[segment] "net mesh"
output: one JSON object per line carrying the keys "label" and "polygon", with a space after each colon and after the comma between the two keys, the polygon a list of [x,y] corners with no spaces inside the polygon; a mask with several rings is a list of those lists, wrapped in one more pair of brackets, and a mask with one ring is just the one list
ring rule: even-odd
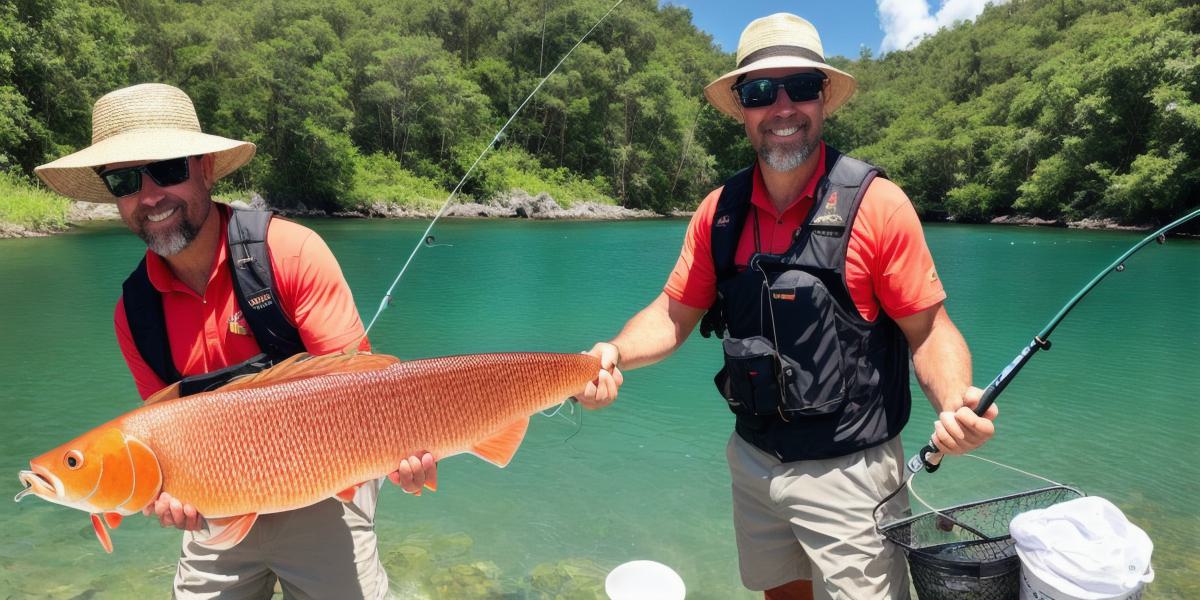
{"label": "net mesh", "polygon": [[1013,541],[1008,532],[1009,524],[1015,516],[1025,511],[1043,508],[1082,496],[1079,491],[1063,486],[1054,486],[929,512],[880,527],[886,538],[905,549],[914,585],[920,600],[1008,600],[1018,598],[1020,566]]}

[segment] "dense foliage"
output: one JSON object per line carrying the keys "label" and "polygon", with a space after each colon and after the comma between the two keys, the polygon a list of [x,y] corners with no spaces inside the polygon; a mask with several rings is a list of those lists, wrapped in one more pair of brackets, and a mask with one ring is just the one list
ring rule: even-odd
{"label": "dense foliage", "polygon": [[974,21],[929,37],[912,51],[892,53],[877,61],[866,55],[845,66],[858,77],[861,92],[828,126],[828,137],[835,144],[854,149],[857,156],[884,165],[926,215],[947,214],[959,220],[976,221],[1012,212],[1059,220],[1102,215],[1134,224],[1169,219],[1200,203],[1200,13],[1200,5],[1188,0],[1050,0],[1019,2],[989,8]]}
{"label": "dense foliage", "polygon": [[[257,189],[273,203],[339,210],[382,200],[427,206],[440,201],[538,81],[610,6],[609,0],[353,0],[0,0],[0,167],[23,171],[89,143],[91,103],[106,91],[145,80],[178,84],[193,97],[206,131],[256,142],[260,156],[222,184],[225,190]],[[1111,216],[1131,222],[1174,216],[1195,200],[1200,172],[1199,8],[1188,0],[1016,2],[986,11],[978,20],[932,36],[910,51],[838,61],[860,79],[860,93],[826,125],[827,138],[839,147],[882,165],[905,187],[924,214],[977,221],[1012,211],[1046,217]],[[626,0],[535,95],[463,190],[480,199],[518,187],[549,192],[562,202],[592,199],[657,210],[692,206],[710,189],[752,157],[739,125],[706,107],[700,89],[733,62],[691,23],[690,11],[649,0]]]}

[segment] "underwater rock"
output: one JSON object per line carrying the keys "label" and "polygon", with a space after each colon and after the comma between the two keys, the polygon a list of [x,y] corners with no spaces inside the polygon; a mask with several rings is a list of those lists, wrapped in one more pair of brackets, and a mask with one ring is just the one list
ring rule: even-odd
{"label": "underwater rock", "polygon": [[544,563],[534,568],[530,574],[531,584],[537,598],[552,600],[604,600],[606,596],[604,590],[604,578],[607,572],[600,565],[591,560],[575,558],[553,563]]}
{"label": "underwater rock", "polygon": [[457,600],[480,600],[497,596],[501,590],[500,578],[501,572],[498,566],[489,561],[466,564],[457,564],[433,572],[429,578],[429,586],[435,598],[453,598]]}

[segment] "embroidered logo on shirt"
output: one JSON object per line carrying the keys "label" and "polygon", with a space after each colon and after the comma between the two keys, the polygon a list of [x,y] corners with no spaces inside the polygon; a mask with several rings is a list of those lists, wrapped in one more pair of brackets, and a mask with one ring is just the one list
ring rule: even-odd
{"label": "embroidered logo on shirt", "polygon": [[230,332],[240,335],[249,335],[248,327],[242,312],[238,311],[231,316],[228,321],[228,328]]}
{"label": "embroidered logo on shirt", "polygon": [[717,227],[723,227],[729,224],[731,219],[729,215],[722,215],[717,221],[715,225]]}

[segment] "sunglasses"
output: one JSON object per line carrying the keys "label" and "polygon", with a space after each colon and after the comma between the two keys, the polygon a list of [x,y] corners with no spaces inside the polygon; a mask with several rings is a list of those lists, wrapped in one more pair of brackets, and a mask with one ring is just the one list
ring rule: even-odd
{"label": "sunglasses", "polygon": [[744,81],[734,84],[732,88],[738,95],[742,108],[756,108],[770,106],[776,101],[778,88],[783,87],[792,102],[804,102],[816,100],[824,86],[826,76],[822,73],[801,73],[779,78],[761,78]]}
{"label": "sunglasses", "polygon": [[189,179],[189,157],[181,157],[150,163],[145,165],[107,170],[98,172],[110,193],[116,197],[123,197],[140,192],[142,181],[142,172],[146,173],[159,187],[166,187],[179,184]]}

